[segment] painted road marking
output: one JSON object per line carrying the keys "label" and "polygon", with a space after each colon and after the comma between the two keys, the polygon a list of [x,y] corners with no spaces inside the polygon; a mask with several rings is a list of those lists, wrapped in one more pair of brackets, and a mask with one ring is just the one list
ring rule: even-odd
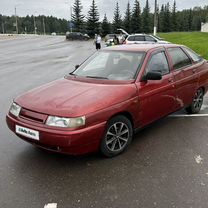
{"label": "painted road marking", "polygon": [[172,114],[174,115],[169,115],[169,117],[208,117],[208,114]]}
{"label": "painted road marking", "polygon": [[43,207],[46,208],[57,208],[57,203],[49,203],[51,204],[47,204]]}

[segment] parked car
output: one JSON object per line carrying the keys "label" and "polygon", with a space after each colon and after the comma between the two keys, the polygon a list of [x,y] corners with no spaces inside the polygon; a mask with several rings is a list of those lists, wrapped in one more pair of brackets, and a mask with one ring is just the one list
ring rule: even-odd
{"label": "parked car", "polygon": [[66,32],[66,39],[69,40],[89,40],[90,38],[87,34],[83,34],[79,32]]}
{"label": "parked car", "polygon": [[164,44],[169,43],[169,42],[162,39],[156,36],[144,34],[132,34],[134,35],[129,35],[126,39],[124,43],[126,44],[145,43],[160,43]]}
{"label": "parked car", "polygon": [[107,157],[115,156],[126,150],[132,140],[133,135],[135,131],[165,116],[182,108],[186,109],[188,113],[199,113],[203,102],[203,98],[208,89],[208,62],[202,58],[190,49],[184,46],[171,44],[132,44],[106,48],[94,54],[78,67],[73,72],[61,79],[42,86],[21,95],[14,100],[6,117],[8,127],[19,137],[28,142],[41,148],[55,152],[73,154],[82,154],[99,150]]}
{"label": "parked car", "polygon": [[117,42],[117,44],[122,44],[125,39],[125,35],[123,34],[107,34],[104,39],[105,41],[106,46],[110,46],[115,45],[115,42]]}

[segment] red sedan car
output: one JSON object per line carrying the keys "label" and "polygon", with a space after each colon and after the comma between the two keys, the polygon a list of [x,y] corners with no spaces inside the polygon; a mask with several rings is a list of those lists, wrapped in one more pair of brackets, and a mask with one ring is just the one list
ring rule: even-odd
{"label": "red sedan car", "polygon": [[146,44],[142,45],[124,45],[107,48],[96,53],[89,58],[83,63],[73,72],[61,79],[50,83],[30,91],[16,98],[12,104],[6,118],[8,126],[15,134],[24,140],[42,148],[56,152],[72,154],[81,154],[99,150],[106,156],[111,157],[119,154],[125,150],[131,142],[134,131],[158,119],[176,111],[182,108],[186,109],[188,113],[198,113],[203,103],[203,97],[208,89],[208,63],[190,49],[184,46],[169,44]]}

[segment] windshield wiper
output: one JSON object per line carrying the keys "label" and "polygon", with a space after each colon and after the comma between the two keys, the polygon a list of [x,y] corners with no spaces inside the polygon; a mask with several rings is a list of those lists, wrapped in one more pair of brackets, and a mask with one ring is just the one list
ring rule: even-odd
{"label": "windshield wiper", "polygon": [[109,79],[107,77],[95,76],[85,76],[88,78],[103,79]]}

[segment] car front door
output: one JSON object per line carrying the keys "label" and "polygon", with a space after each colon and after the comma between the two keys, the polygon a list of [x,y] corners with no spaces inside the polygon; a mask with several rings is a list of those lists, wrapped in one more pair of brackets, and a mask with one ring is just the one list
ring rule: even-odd
{"label": "car front door", "polygon": [[166,51],[162,49],[152,53],[149,58],[145,67],[143,74],[141,78],[148,72],[153,71],[160,71],[162,74],[162,80],[150,80],[144,81],[140,80],[137,84],[139,97],[139,111],[140,125],[141,127],[154,121],[176,110],[176,102],[175,97],[176,97],[174,85],[173,76],[168,63]]}

